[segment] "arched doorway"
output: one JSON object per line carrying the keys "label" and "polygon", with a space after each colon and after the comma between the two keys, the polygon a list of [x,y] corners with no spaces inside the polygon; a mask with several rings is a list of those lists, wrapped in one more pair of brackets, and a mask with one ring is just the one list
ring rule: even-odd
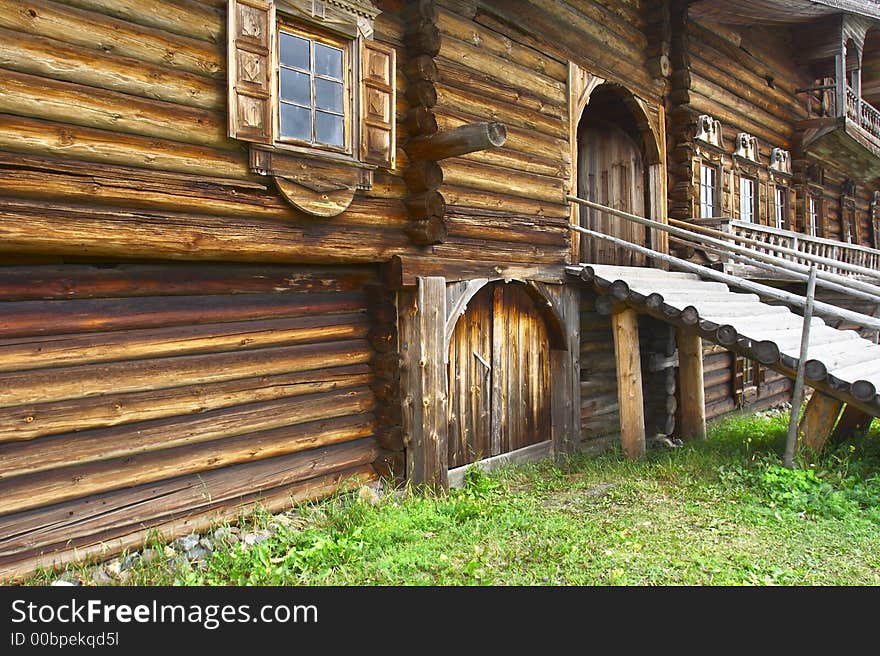
{"label": "arched doorway", "polygon": [[448,467],[453,468],[551,439],[551,348],[558,348],[557,338],[528,286],[520,283],[494,282],[482,287],[467,303],[467,308],[456,323],[449,340],[447,373],[448,443]]}
{"label": "arched doorway", "polygon": [[[633,108],[635,100],[626,90],[616,85],[604,83],[592,90],[577,127],[577,191],[579,197],[640,216],[650,216],[649,182],[647,173],[656,156],[655,148],[648,150],[647,141],[654,141],[643,115],[637,115]],[[649,231],[645,226],[592,208],[580,207],[579,220],[583,227],[649,247]],[[639,266],[647,264],[645,256],[603,240],[582,235],[578,258],[583,262]]]}

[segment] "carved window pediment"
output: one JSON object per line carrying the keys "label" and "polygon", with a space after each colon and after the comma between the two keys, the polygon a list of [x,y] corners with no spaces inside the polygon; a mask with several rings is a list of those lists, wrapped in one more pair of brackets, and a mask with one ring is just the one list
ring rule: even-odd
{"label": "carved window pediment", "polygon": [[735,139],[735,146],[734,155],[755,163],[759,163],[759,149],[756,137],[744,132],[739,132]]}
{"label": "carved window pediment", "polygon": [[789,175],[792,173],[790,152],[781,148],[773,148],[771,151],[769,168],[773,171]]}
{"label": "carved window pediment", "polygon": [[336,216],[349,206],[357,190],[371,189],[375,168],[394,169],[396,147],[395,102],[396,54],[394,48],[372,40],[373,23],[380,10],[369,0],[229,0],[228,36],[229,137],[250,142],[250,165],[253,172],[273,177],[280,192],[297,210],[321,217]]}
{"label": "carved window pediment", "polygon": [[708,115],[705,114],[698,117],[695,139],[712,145],[718,148],[722,148],[723,144],[721,122]]}

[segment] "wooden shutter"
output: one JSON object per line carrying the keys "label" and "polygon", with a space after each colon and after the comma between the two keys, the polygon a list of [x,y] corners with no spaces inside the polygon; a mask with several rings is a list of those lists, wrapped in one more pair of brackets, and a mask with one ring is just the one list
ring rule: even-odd
{"label": "wooden shutter", "polygon": [[792,231],[796,231],[797,229],[796,207],[797,199],[796,191],[793,187],[789,187],[788,192],[787,212],[785,228]]}
{"label": "wooden shutter", "polygon": [[764,225],[770,225],[770,220],[768,214],[768,209],[771,205],[772,200],[770,191],[771,189],[766,182],[758,182],[757,187],[757,192],[759,196],[758,203],[758,212],[757,223]]}
{"label": "wooden shutter", "polygon": [[269,144],[273,143],[274,107],[274,91],[277,66],[275,51],[276,27],[275,6],[273,0],[228,0],[228,136],[236,139]]}
{"label": "wooden shutter", "polygon": [[390,169],[394,167],[396,147],[395,86],[396,65],[395,50],[391,47],[372,41],[363,39],[361,44],[360,123],[360,157],[362,161]]}

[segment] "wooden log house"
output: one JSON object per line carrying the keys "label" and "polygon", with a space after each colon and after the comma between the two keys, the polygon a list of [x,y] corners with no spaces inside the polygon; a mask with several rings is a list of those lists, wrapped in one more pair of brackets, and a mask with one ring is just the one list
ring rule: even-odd
{"label": "wooden log house", "polygon": [[694,419],[682,410],[679,365],[704,379],[704,389],[683,386],[709,417],[752,403],[787,399],[789,380],[713,344],[676,337],[676,329],[653,316],[607,312],[614,301],[566,281],[565,265],[580,262],[652,267],[649,258],[571,232],[569,221],[668,253],[667,235],[567,201],[569,193],[657,220],[739,221],[855,246],[878,247],[880,148],[880,12],[865,0],[583,0],[0,0],[0,579],[11,580],[47,566],[139,547],[151,531],[173,538],[258,505],[275,509],[385,477],[444,487],[451,471],[480,459],[569,452],[639,419],[620,408],[643,410],[646,434],[676,435]]}

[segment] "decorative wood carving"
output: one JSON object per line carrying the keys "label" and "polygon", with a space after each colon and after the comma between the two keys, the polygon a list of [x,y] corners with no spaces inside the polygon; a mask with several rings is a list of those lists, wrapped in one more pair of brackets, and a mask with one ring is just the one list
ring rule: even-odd
{"label": "decorative wood carving", "polygon": [[703,114],[698,117],[695,139],[703,141],[719,148],[723,147],[722,130],[720,122],[707,114]]}
{"label": "decorative wood carving", "polygon": [[770,161],[770,167],[772,170],[791,175],[792,172],[791,167],[791,159],[790,152],[781,148],[774,148],[771,150]]}
{"label": "decorative wood carving", "polygon": [[737,133],[735,141],[735,149],[734,154],[745,159],[755,162],[759,162],[759,149],[756,137],[744,132]]}

